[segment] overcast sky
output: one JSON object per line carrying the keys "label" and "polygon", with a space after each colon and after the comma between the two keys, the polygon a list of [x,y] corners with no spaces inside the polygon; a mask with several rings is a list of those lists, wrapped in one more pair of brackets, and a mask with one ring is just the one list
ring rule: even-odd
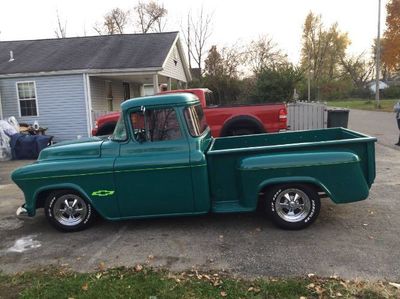
{"label": "overcast sky", "polygon": [[[292,62],[298,63],[301,46],[301,38],[302,28],[305,18],[309,11],[322,15],[324,23],[328,25],[337,21],[341,30],[348,33],[352,43],[349,49],[350,53],[370,52],[371,44],[377,33],[378,0],[247,0],[243,1],[221,0],[167,0],[159,2],[164,4],[168,11],[168,18],[167,31],[180,30],[181,21],[190,9],[195,15],[202,5],[206,11],[213,12],[213,33],[208,46],[215,44],[222,46],[227,46],[240,42],[245,43],[267,33],[288,55]],[[105,13],[115,7],[130,9],[136,5],[137,1],[115,0],[108,1],[98,0],[0,0],[0,40],[12,40],[50,38],[55,38],[54,31],[56,27],[56,13],[58,9],[61,19],[67,20],[67,36],[83,36],[85,31],[88,36],[97,34],[92,28],[95,23],[100,21]],[[382,33],[384,29],[386,13],[385,6],[388,0],[382,0]],[[126,30],[132,32],[133,28]]]}

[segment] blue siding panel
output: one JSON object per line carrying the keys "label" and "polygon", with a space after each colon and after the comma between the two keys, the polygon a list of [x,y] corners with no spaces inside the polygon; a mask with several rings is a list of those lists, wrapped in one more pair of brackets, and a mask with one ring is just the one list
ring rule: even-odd
{"label": "blue siding panel", "polygon": [[[36,120],[39,122],[40,126],[48,128],[46,134],[55,136],[55,141],[60,141],[76,139],[79,134],[84,137],[88,135],[85,90],[83,75],[62,75],[58,76],[46,76],[0,79],[0,89],[4,119],[14,115],[19,122],[32,124]],[[35,117],[19,117],[16,83],[23,81],[32,81],[36,82],[37,102],[39,116]]]}

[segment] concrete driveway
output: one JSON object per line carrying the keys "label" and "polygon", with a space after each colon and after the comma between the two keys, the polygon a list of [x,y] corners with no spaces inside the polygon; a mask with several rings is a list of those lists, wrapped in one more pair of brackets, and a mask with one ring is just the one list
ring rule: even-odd
{"label": "concrete driveway", "polygon": [[[367,201],[344,205],[335,205],[324,199],[319,219],[309,228],[301,231],[286,231],[278,229],[261,215],[252,214],[224,215],[115,222],[99,220],[87,231],[69,234],[61,233],[50,227],[42,213],[31,220],[22,221],[14,219],[14,212],[23,201],[23,195],[7,178],[9,171],[22,162],[0,163],[0,270],[7,272],[21,271],[52,264],[69,267],[78,271],[91,271],[103,263],[106,267],[121,266],[131,266],[139,263],[165,267],[172,270],[181,270],[192,268],[226,270],[238,275],[247,277],[264,276],[294,276],[312,273],[324,276],[339,275],[345,278],[382,279],[400,282],[400,221],[398,205],[400,198],[400,151],[392,145],[393,141],[389,134],[397,134],[395,129],[387,134],[383,131],[377,146],[377,178]],[[350,123],[352,128],[371,134],[380,126],[391,126],[392,115],[386,117],[370,112],[351,111]],[[365,128],[359,118],[370,125]]]}

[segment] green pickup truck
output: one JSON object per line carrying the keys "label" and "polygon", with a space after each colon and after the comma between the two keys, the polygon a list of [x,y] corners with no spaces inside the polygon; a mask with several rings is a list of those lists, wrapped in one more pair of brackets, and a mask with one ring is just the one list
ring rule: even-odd
{"label": "green pickup truck", "polygon": [[56,144],[42,151],[37,162],[15,170],[12,174],[12,179],[23,191],[26,201],[16,212],[21,217],[33,217],[37,208],[44,208],[46,217],[53,226],[62,231],[76,231],[86,228],[92,221],[95,215],[111,220],[214,213],[250,212],[261,208],[275,224],[286,229],[301,229],[311,224],[318,216],[320,209],[320,198],[329,196],[334,203],[347,203],[366,199],[375,177],[375,160],[374,143],[377,139],[356,132],[341,128],[217,138],[212,138],[198,99],[191,94],[171,94],[128,100],[121,105],[122,113],[112,136],[105,140],[97,137]]}

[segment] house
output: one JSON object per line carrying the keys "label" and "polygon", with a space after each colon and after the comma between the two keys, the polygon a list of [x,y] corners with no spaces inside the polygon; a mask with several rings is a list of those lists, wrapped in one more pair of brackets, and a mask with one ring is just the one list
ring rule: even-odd
{"label": "house", "polygon": [[54,135],[56,141],[75,139],[79,136],[89,136],[95,120],[98,116],[113,111],[118,111],[122,101],[130,98],[157,93],[161,84],[167,84],[168,88],[174,87],[183,88],[191,78],[178,32],[164,32],[166,33],[131,34],[34,40],[12,41],[0,41],[0,118],[16,117],[19,122],[32,124],[36,121],[43,127],[48,127],[47,134]]}
{"label": "house", "polygon": [[[374,80],[367,83],[367,87],[370,91],[370,92],[374,94],[376,91],[376,81]],[[390,86],[386,83],[382,81],[379,81],[379,89],[380,91],[385,89],[389,87]]]}

